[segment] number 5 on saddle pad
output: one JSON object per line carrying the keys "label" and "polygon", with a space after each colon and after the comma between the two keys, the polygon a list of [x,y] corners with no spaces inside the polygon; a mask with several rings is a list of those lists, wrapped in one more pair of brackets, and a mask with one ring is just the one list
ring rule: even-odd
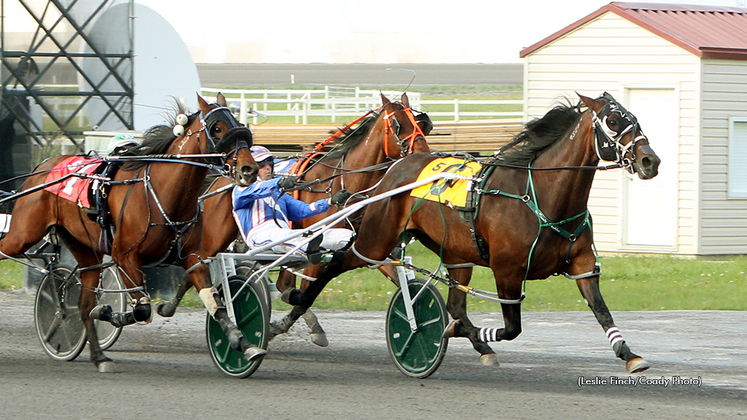
{"label": "number 5 on saddle pad", "polygon": [[[450,206],[459,207],[466,207],[469,180],[440,180],[439,181],[416,188],[411,191],[411,196],[442,203]],[[422,170],[418,178],[418,181],[437,174],[448,172],[453,173],[467,177],[472,177],[480,171],[481,165],[476,162],[469,162],[463,159],[448,157],[434,160]]]}

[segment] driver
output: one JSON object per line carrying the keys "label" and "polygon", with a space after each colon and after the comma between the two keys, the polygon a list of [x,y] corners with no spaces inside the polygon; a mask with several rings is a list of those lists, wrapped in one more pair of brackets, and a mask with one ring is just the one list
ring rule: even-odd
{"label": "driver", "polygon": [[[291,187],[295,182],[295,177],[281,178],[273,178],[273,169],[274,157],[268,149],[262,146],[254,146],[250,149],[254,159],[260,167],[257,182],[247,187],[236,186],[233,191],[233,214],[243,238],[250,249],[260,247],[288,236],[293,232],[290,223],[325,212],[333,205],[344,205],[351,194],[343,189],[330,198],[308,203],[295,199],[284,193],[281,187]],[[308,256],[309,261],[315,264],[320,262],[319,246],[328,250],[337,250],[346,245],[351,239],[353,231],[342,228],[332,228],[315,238],[308,244],[301,247],[300,251]],[[274,253],[286,253],[306,239],[302,236],[287,240],[271,248]]]}
{"label": "driver", "polygon": [[118,134],[113,137],[109,142],[107,148],[107,155],[118,155],[125,151],[138,146],[139,144],[132,135],[128,134]]}

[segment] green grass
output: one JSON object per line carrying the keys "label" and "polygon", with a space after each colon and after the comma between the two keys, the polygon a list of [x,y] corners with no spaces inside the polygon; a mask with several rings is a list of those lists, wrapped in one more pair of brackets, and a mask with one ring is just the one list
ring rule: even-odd
{"label": "green grass", "polygon": [[21,264],[8,260],[0,261],[0,289],[19,289],[23,287],[23,267]]}
{"label": "green grass", "polygon": [[[747,310],[747,303],[743,297],[747,295],[747,256],[734,256],[715,261],[690,259],[668,256],[602,256],[600,260],[603,272],[599,286],[610,310]],[[375,270],[358,269],[332,281],[314,305],[323,308],[368,309],[385,310],[396,287]],[[522,305],[524,310],[535,311],[565,311],[588,310],[574,281],[558,275],[545,280],[527,281],[526,286],[526,297]],[[438,266],[438,259],[436,255],[416,244],[408,247],[408,254],[413,256],[416,266],[432,270]],[[495,282],[490,269],[476,266],[471,286],[482,290],[495,291]],[[468,300],[468,310],[473,311],[500,312],[500,304],[470,296]],[[447,289],[440,284],[439,288],[445,294]]]}
{"label": "green grass", "polygon": [[[730,256],[718,260],[686,259],[669,256],[604,256],[600,258],[602,265],[601,290],[608,306],[612,311],[643,310],[747,310],[747,256]],[[314,305],[320,308],[333,308],[355,310],[385,310],[396,288],[376,270],[362,268],[345,274],[329,283]],[[565,311],[588,310],[573,280],[559,276],[543,280],[530,281],[526,283],[526,298],[522,305],[523,310],[536,311]],[[19,264],[3,260],[0,264],[0,289],[22,288],[23,269]],[[438,265],[438,257],[418,244],[408,246],[408,255],[413,256],[416,265],[433,271]],[[476,267],[471,286],[490,291],[495,291],[495,282],[489,269]],[[474,297],[468,297],[468,307],[470,311],[500,312],[499,304]],[[202,306],[195,292],[190,292],[181,304],[185,306]],[[273,307],[287,311],[288,306],[279,301],[273,301]],[[447,289],[442,285],[438,288],[445,294]]]}

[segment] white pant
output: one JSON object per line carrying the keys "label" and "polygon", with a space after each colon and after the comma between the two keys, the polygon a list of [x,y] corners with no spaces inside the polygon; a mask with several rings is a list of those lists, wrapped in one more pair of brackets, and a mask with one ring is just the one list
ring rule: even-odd
{"label": "white pant", "polygon": [[[271,222],[266,222],[250,230],[247,236],[247,245],[251,248],[258,248],[288,236],[299,231],[293,229],[281,228]],[[333,228],[324,232],[322,241],[319,247],[329,250],[338,250],[348,243],[353,234],[352,230],[341,228]],[[272,247],[272,252],[284,254],[308,239],[302,235],[294,238],[286,240],[282,243]],[[299,250],[304,254],[306,253],[307,245],[303,245]]]}

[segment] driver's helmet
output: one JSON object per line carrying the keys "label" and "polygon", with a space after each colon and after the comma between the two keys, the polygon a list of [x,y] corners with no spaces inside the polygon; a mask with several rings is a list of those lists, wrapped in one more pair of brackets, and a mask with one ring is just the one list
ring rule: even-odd
{"label": "driver's helmet", "polygon": [[111,139],[107,147],[107,154],[110,155],[120,153],[123,149],[127,149],[139,145],[139,144],[132,135],[128,134],[118,134]]}
{"label": "driver's helmet", "polygon": [[261,167],[267,164],[273,165],[274,156],[272,154],[267,148],[263,146],[255,145],[250,148],[251,153],[253,158],[257,164]]}

